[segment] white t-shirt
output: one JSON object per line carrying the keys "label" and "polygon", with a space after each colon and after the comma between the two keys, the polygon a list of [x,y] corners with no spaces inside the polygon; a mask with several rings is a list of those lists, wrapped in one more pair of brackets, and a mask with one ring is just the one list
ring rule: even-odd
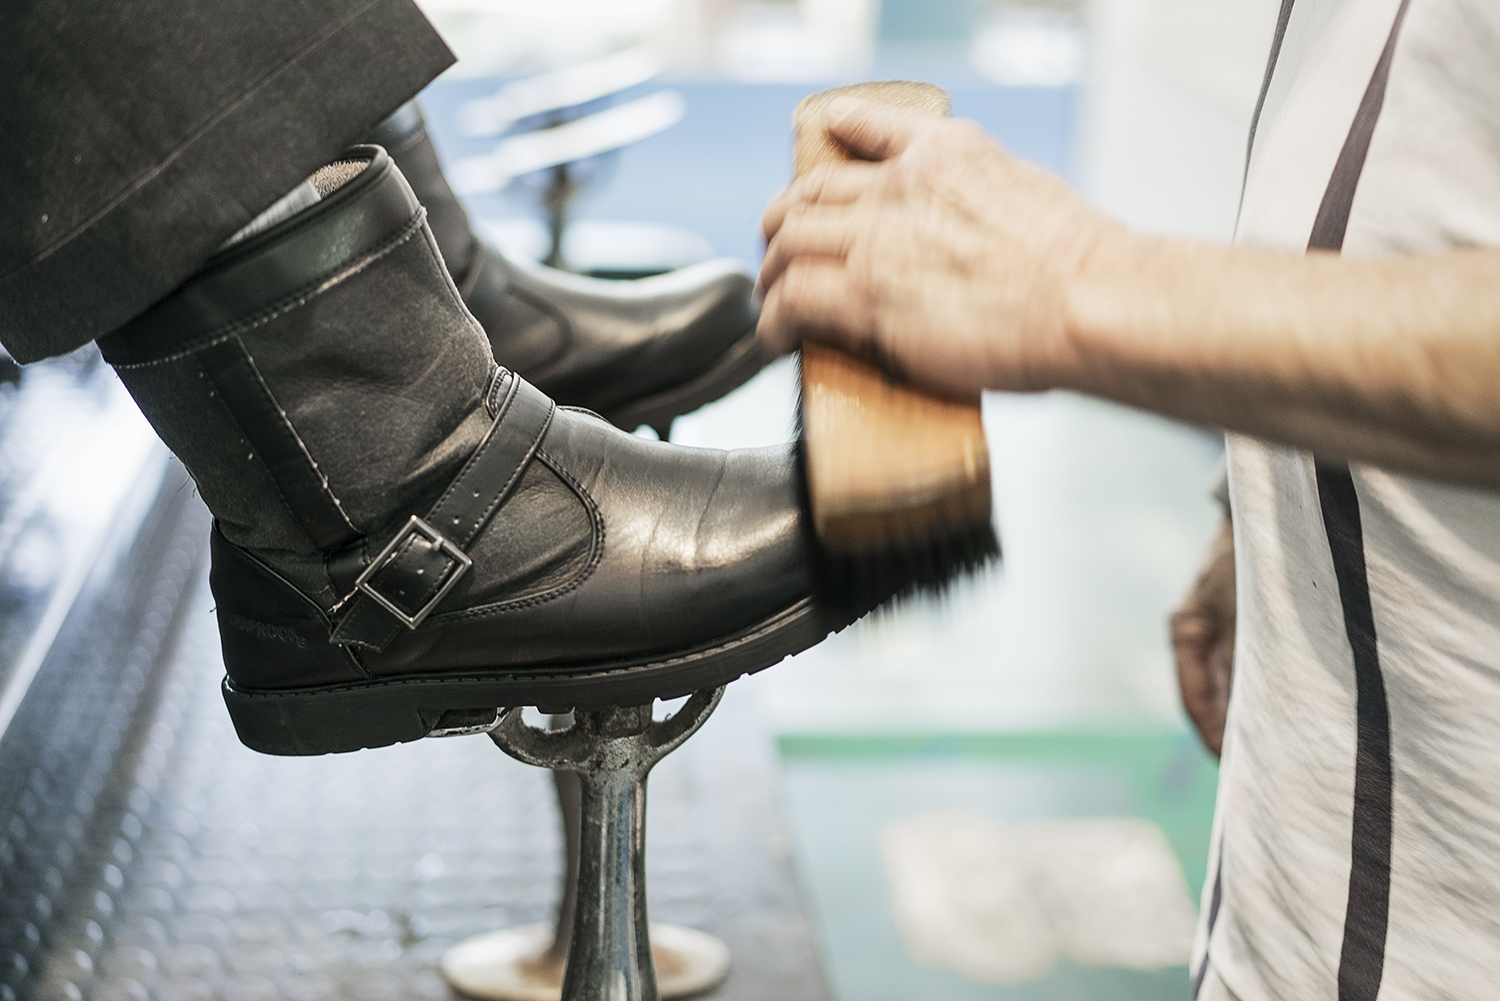
{"label": "white t-shirt", "polygon": [[[1461,999],[1500,998],[1500,495],[1430,482],[1361,465],[1325,467],[1321,478],[1309,453],[1230,435],[1229,462],[1239,596],[1238,640],[1210,863],[1192,972],[1199,1001]],[[1432,253],[1468,245],[1500,245],[1500,0],[1284,0],[1283,29],[1253,139],[1237,241],[1292,250],[1339,245],[1320,214],[1339,216],[1335,176],[1356,180],[1341,249],[1348,255]],[[1363,108],[1368,151],[1360,165],[1359,109]]]}

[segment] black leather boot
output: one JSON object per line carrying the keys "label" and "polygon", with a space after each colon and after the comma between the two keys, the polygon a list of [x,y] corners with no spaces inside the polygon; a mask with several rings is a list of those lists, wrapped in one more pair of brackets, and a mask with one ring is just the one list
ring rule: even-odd
{"label": "black leather boot", "polygon": [[499,706],[538,705],[551,711],[644,703],[724,683],[810,646],[853,616],[824,609],[810,598],[812,551],[791,447],[737,452],[691,449],[637,438],[586,412],[561,407],[491,358],[489,344],[458,297],[415,196],[379,147],[361,147],[314,177],[324,200],[213,258],[206,270],[137,320],[99,343],[148,418],[193,475],[215,518],[211,575],[227,672],[223,691],[241,740],[256,750],[285,754],[328,753],[409,740]]}
{"label": "black leather boot", "polygon": [[464,301],[489,335],[496,359],[562,403],[591,409],[629,431],[645,423],[665,434],[674,418],[723,396],[755,375],[767,362],[753,334],[758,314],[751,300],[754,282],[737,262],[720,259],[639,281],[605,281],[568,274],[539,265],[515,263],[473,233],[466,211],[448,186],[417,104],[411,101],[380,125],[366,140],[386,148],[429,213],[429,225]]}

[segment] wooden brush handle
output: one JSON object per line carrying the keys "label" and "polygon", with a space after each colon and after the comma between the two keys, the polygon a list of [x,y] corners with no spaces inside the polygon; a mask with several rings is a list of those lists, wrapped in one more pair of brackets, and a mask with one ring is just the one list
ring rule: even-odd
{"label": "wooden brush handle", "polygon": [[948,93],[941,88],[924,82],[899,80],[869,82],[833,88],[810,95],[799,103],[794,112],[794,170],[797,177],[822,164],[846,162],[857,159],[828,134],[826,124],[827,107],[837,97],[851,97],[900,108],[934,117],[948,117],[951,112],[951,104]]}
{"label": "wooden brush handle", "polygon": [[[831,548],[852,552],[923,540],[950,527],[977,520],[988,523],[990,507],[989,460],[979,406],[947,401],[894,381],[877,368],[826,345],[806,343],[801,351],[802,395],[808,486],[815,529]],[[806,97],[794,112],[796,173],[800,175],[818,165],[855,159],[826,132],[826,107],[835,97],[850,96],[946,118],[951,108],[947,93],[934,85],[911,81],[883,81],[836,88]]]}

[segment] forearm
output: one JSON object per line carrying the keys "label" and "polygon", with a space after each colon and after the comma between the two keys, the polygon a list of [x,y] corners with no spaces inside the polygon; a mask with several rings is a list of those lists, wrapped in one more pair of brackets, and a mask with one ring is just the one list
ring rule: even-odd
{"label": "forearm", "polygon": [[1500,487],[1500,250],[1470,250],[1429,257],[1343,258],[1328,254],[1300,255],[1135,236],[1116,231],[1103,238],[1082,265],[1066,297],[1064,334],[1052,363],[1053,383],[1177,417],[1303,447],[1323,455],[1365,461],[1442,480]]}
{"label": "forearm", "polygon": [[1500,250],[1473,250],[1426,257],[1348,258],[1222,246],[1134,235],[1099,215],[1054,177],[1011,156],[973,126],[922,119],[856,101],[829,119],[832,134],[864,160],[800,180],[771,202],[762,224],[770,242],[760,280],[767,292],[759,334],[772,351],[786,350],[807,335],[880,359],[935,392],[963,398],[985,388],[1018,390],[1073,389],[1188,420],[1442,480],[1500,488]]}

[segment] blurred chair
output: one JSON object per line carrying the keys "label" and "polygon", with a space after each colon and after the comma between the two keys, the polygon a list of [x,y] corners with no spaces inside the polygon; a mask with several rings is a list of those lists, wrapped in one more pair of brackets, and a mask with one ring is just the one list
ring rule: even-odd
{"label": "blurred chair", "polygon": [[541,233],[524,221],[480,219],[475,225],[509,252],[540,259],[549,266],[604,277],[641,277],[674,269],[712,257],[712,248],[698,236],[676,228],[647,223],[583,223],[570,228],[570,213],[579,193],[604,176],[618,151],[664,131],[684,117],[685,103],[680,93],[665,88],[615,104],[616,98],[655,79],[662,66],[643,46],[579,65],[505,83],[491,96],[470,100],[459,109],[461,131],[468,137],[500,136],[491,152],[461,159],[449,166],[449,176],[460,197],[497,192],[530,177],[542,181],[536,190],[547,220]]}

